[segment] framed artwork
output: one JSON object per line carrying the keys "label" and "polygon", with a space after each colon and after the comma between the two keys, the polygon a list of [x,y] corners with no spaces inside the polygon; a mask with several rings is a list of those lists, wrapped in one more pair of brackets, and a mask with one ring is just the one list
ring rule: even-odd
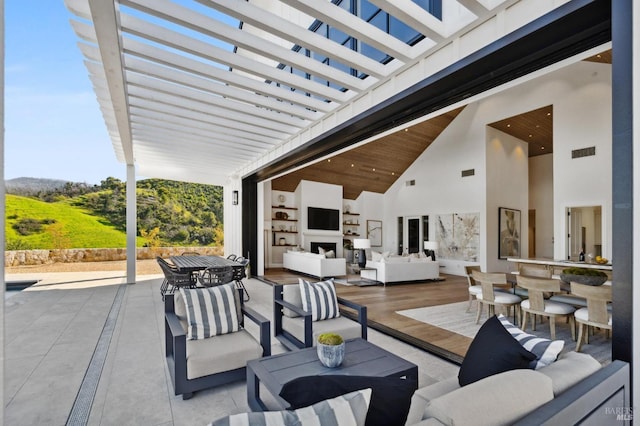
{"label": "framed artwork", "polygon": [[505,259],[509,257],[520,257],[521,227],[521,214],[520,210],[501,207],[499,209],[499,245],[498,247],[499,259]]}
{"label": "framed artwork", "polygon": [[382,221],[376,220],[367,220],[367,237],[370,241],[371,247],[378,247],[382,246]]}

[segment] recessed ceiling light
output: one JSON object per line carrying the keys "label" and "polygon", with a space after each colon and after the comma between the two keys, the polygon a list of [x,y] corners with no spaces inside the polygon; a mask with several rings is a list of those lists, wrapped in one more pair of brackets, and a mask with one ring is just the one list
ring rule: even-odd
{"label": "recessed ceiling light", "polygon": [[507,127],[511,127],[511,124],[507,124]]}
{"label": "recessed ceiling light", "polygon": [[543,146],[541,146],[541,150],[544,150],[546,148]]}
{"label": "recessed ceiling light", "polygon": [[548,111],[547,116],[551,116],[551,112],[549,112]]}
{"label": "recessed ceiling light", "polygon": [[330,163],[331,161],[331,159],[326,160]]}
{"label": "recessed ceiling light", "polygon": [[410,129],[406,128],[404,130],[405,132],[409,132],[407,131]]}
{"label": "recessed ceiling light", "polygon": [[373,169],[371,170],[375,172],[377,170],[375,168],[371,168]]}
{"label": "recessed ceiling light", "polygon": [[395,176],[395,173],[393,172],[390,173],[392,174],[390,175]]}
{"label": "recessed ceiling light", "polygon": [[529,134],[529,138],[532,138],[534,136],[531,134]]}
{"label": "recessed ceiling light", "polygon": [[354,164],[351,164],[351,167],[354,167]]}

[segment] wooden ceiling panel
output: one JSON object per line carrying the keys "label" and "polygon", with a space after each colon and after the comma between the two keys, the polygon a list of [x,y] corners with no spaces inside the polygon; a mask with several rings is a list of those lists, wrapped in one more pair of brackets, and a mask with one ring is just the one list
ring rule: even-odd
{"label": "wooden ceiling panel", "polygon": [[301,179],[334,184],[343,186],[343,199],[356,199],[362,191],[385,193],[388,189],[398,178],[429,146],[463,109],[463,107],[410,127],[406,130],[399,131],[348,151],[273,180],[271,189],[283,191],[294,192]]}
{"label": "wooden ceiling panel", "polygon": [[489,126],[529,143],[529,157],[553,153],[553,106],[549,105],[538,109],[514,116],[489,124]]}

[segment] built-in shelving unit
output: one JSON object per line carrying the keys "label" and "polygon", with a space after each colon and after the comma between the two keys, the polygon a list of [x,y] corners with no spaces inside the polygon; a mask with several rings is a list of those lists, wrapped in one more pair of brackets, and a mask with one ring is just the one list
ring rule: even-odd
{"label": "built-in shelving unit", "polygon": [[[358,219],[359,213],[343,212],[343,237],[360,237],[359,230],[360,224]],[[352,218],[355,217],[355,219]]]}
{"label": "built-in shelving unit", "polygon": [[[296,217],[298,208],[296,207],[282,205],[274,206],[272,208],[272,246],[277,247],[294,247],[298,245],[297,236],[298,232],[297,225],[293,225],[299,221]],[[293,235],[292,239],[287,237]]]}

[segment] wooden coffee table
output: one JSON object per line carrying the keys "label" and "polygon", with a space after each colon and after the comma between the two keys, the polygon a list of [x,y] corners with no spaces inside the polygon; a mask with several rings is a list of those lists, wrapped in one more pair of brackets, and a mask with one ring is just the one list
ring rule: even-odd
{"label": "wooden coffee table", "polygon": [[345,356],[342,365],[336,368],[328,368],[322,365],[318,359],[316,347],[308,348],[253,360],[247,363],[247,395],[248,403],[253,411],[264,411],[269,410],[260,398],[260,383],[271,394],[279,405],[279,409],[284,409],[290,406],[288,402],[278,396],[285,383],[294,379],[305,376],[324,375],[340,375],[386,377],[404,377],[414,380],[417,387],[418,379],[418,367],[414,364],[403,359],[363,339],[359,338],[346,341]]}

